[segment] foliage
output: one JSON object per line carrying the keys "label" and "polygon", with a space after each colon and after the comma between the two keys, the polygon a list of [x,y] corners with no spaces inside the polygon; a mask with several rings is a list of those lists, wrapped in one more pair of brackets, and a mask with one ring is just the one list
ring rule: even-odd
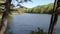
{"label": "foliage", "polygon": [[[7,32],[7,34],[10,34],[9,31],[10,31],[10,29],[9,26],[7,26],[7,31],[5,32],[5,28],[7,24],[7,17],[9,13],[11,13],[11,7],[13,7],[13,4],[10,4],[11,3],[11,0],[0,0],[0,13],[3,13],[3,15],[2,15],[2,20],[1,20],[0,29],[2,32],[1,33],[3,34],[3,33],[6,33]],[[24,2],[27,2],[28,0],[24,0]],[[18,2],[19,6],[21,5],[19,4],[20,2]],[[2,3],[1,1],[3,1]],[[15,1],[18,1],[18,0]],[[14,11],[14,10],[12,9]],[[29,1],[30,1],[30,0]],[[4,2],[5,1],[5,2]],[[6,23],[6,24],[5,23]],[[12,33],[11,34],[12,34]]]}
{"label": "foliage", "polygon": [[[4,12],[5,4],[4,0],[0,0],[0,13],[3,13]],[[30,1],[31,3],[31,0],[14,0],[17,1],[17,6],[15,7],[19,6],[21,7],[19,8],[21,8],[25,7],[20,4],[21,3],[22,3]],[[10,13],[11,15],[11,13],[16,12],[18,13],[18,9],[13,8],[16,6],[13,6],[15,5],[11,3],[10,10],[11,10]],[[11,1],[13,0],[8,0]],[[14,12],[12,12],[12,11],[13,11]]]}
{"label": "foliage", "polygon": [[[48,14],[46,13],[51,14],[52,13],[53,5],[53,3],[52,3],[45,5],[39,5],[35,7],[31,8],[27,8],[23,6],[20,5],[22,4],[18,4],[21,3],[29,1],[32,1],[30,0],[23,0],[25,1],[20,0],[22,1],[16,0],[18,2],[17,6],[20,6],[20,8],[13,9],[15,8],[12,7],[14,7],[12,3],[11,7],[11,11],[10,14],[13,13],[41,13],[41,14],[45,13]],[[3,12],[4,12],[4,7],[5,3],[0,1],[0,13]],[[13,12],[12,13],[12,11],[13,11]]]}
{"label": "foliage", "polygon": [[31,13],[39,13],[43,14],[44,13],[49,13],[47,14],[52,13],[53,5],[53,3],[51,3],[47,5],[39,5],[33,8],[29,8],[24,11],[24,12]]}
{"label": "foliage", "polygon": [[31,32],[30,34],[46,34],[46,32],[42,31],[44,30],[39,28],[37,29],[36,30]]}

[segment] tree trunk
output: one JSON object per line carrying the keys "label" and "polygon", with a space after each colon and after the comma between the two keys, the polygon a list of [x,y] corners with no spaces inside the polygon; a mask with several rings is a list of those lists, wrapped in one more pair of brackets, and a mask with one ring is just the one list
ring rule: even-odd
{"label": "tree trunk", "polygon": [[53,13],[51,19],[49,28],[48,33],[49,34],[54,34],[55,33],[56,23],[57,25],[58,13],[58,0],[55,0],[54,6],[53,9]]}
{"label": "tree trunk", "polygon": [[6,5],[5,3],[5,9],[3,10],[5,10],[3,14],[1,23],[0,30],[0,34],[5,34],[5,33],[7,26],[7,17],[10,11],[10,7],[11,1],[9,0],[5,0]]}

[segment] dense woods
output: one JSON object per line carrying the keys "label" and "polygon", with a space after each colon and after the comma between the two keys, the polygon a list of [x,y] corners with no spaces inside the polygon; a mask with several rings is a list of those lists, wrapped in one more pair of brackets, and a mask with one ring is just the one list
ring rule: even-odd
{"label": "dense woods", "polygon": [[49,3],[51,4],[43,5],[39,5],[35,7],[31,8],[28,8],[24,11],[27,13],[39,13],[44,14],[48,14],[52,13],[53,5],[53,3]]}
{"label": "dense woods", "polygon": [[[32,13],[43,14],[52,14],[53,13],[53,9],[54,3],[49,3],[51,4],[42,5],[38,5],[32,8],[22,7],[24,8],[18,8],[18,11],[21,13]],[[59,13],[60,13],[60,12],[59,11]]]}

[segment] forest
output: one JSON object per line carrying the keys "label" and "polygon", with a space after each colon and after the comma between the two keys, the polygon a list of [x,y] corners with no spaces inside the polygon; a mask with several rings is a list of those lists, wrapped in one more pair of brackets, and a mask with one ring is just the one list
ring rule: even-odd
{"label": "forest", "polygon": [[[30,13],[41,14],[52,14],[53,12],[53,8],[54,4],[52,3],[48,3],[50,4],[42,5],[38,5],[32,8],[22,7],[24,8],[17,8],[18,10],[18,12],[23,13]],[[60,15],[60,12],[59,13]]]}
{"label": "forest", "polygon": [[52,12],[53,7],[53,3],[49,3],[51,4],[43,5],[39,5],[35,7],[31,8],[26,8],[24,12],[27,13],[34,13],[45,14],[51,14]]}
{"label": "forest", "polygon": [[[25,7],[19,8],[21,7],[17,8],[12,8],[13,6],[12,4],[11,8],[11,13],[10,11],[11,15],[13,13],[32,13],[43,14],[52,14],[53,12],[53,8],[54,4],[52,3],[48,3],[50,4],[42,5],[38,5],[32,8]],[[3,10],[4,6],[2,8],[0,5],[0,13],[3,12],[4,8]],[[59,13],[60,15],[60,12]]]}

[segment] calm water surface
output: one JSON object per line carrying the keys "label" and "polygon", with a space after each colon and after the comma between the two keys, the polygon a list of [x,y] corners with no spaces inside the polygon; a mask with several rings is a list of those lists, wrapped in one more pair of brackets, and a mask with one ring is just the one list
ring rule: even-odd
{"label": "calm water surface", "polygon": [[[10,22],[10,26],[13,33],[14,34],[28,34],[33,30],[37,29],[39,27],[43,29],[43,30],[47,32],[48,30],[48,29],[50,22],[51,15],[45,14],[31,14],[25,13],[23,14],[17,14],[13,15],[13,17]],[[58,21],[56,29],[56,34],[59,34],[60,32],[60,16],[59,14]]]}

